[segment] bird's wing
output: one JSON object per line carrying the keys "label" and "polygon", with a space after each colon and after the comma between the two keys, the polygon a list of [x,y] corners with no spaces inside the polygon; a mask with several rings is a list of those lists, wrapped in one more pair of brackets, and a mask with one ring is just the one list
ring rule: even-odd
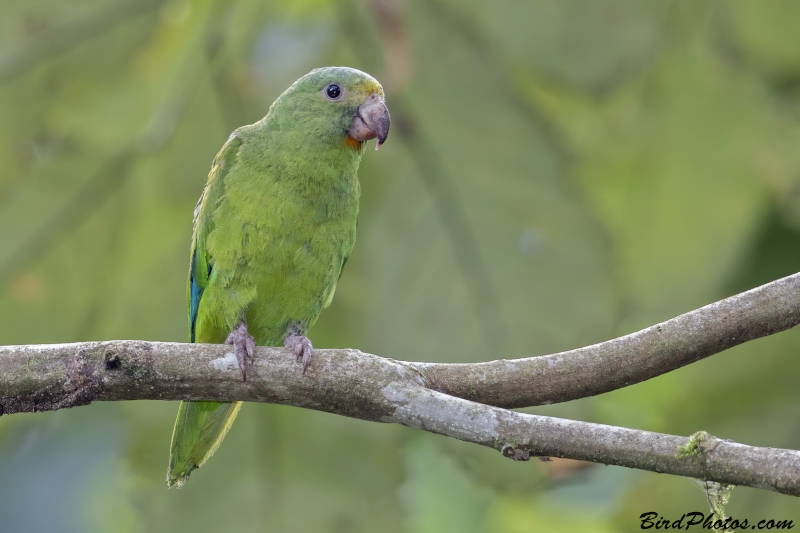
{"label": "bird's wing", "polygon": [[[180,405],[173,433],[167,479],[167,485],[180,487],[188,479],[191,472],[200,466],[214,453],[232,424],[243,402],[226,403],[193,401],[183,401]],[[213,260],[206,245],[206,238],[213,228],[212,212],[224,191],[224,177],[233,166],[241,140],[235,131],[214,159],[207,184],[195,209],[188,288],[190,341],[195,343],[195,332],[199,306],[213,269]]]}
{"label": "bird's wing", "polygon": [[195,342],[196,324],[200,302],[204,291],[208,284],[213,268],[213,260],[206,245],[206,238],[213,228],[212,214],[219,200],[224,192],[224,177],[234,165],[238,150],[243,142],[235,130],[228,140],[214,159],[207,183],[195,208],[190,263],[187,292],[187,299],[189,303],[189,336],[190,342]]}

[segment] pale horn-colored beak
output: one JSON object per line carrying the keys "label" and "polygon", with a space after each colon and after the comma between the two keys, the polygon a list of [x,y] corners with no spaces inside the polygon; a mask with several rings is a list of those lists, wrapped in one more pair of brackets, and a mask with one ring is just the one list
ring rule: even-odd
{"label": "pale horn-colored beak", "polygon": [[382,97],[376,93],[372,93],[368,98],[366,102],[359,107],[354,117],[348,134],[352,139],[363,142],[377,137],[376,150],[381,146],[386,139],[388,135],[390,124],[390,115],[388,110]]}

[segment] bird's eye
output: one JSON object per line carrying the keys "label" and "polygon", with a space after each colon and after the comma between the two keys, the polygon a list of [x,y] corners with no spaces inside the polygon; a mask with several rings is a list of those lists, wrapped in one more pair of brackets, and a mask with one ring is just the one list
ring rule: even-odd
{"label": "bird's eye", "polygon": [[335,83],[330,83],[332,84],[327,85],[324,91],[325,94],[329,99],[334,100],[338,99],[342,94],[342,90],[339,85]]}

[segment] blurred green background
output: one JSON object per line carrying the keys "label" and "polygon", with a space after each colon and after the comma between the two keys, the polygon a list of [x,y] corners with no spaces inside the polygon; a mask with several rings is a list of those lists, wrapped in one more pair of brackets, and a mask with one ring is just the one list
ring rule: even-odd
{"label": "blurred green background", "polygon": [[[367,151],[361,167],[362,201],[358,240],[333,302],[309,335],[317,347],[351,347],[397,359],[464,362],[544,354],[613,338],[800,269],[800,2],[744,1],[301,0],[292,2],[156,0],[0,1],[0,345],[111,339],[186,340],[185,290],[192,211],[215,153],[235,127],[257,121],[288,84],[314,67],[343,63],[370,72],[383,83],[393,118],[392,133],[381,152]],[[219,452],[182,490],[167,491],[164,480],[176,403],[130,402],[0,418],[0,532],[108,532],[180,531],[289,532],[599,532],[639,530],[638,515],[651,510],[671,518],[707,508],[705,493],[690,479],[566,461],[513,463],[495,452],[399,426],[386,426],[281,406],[247,404]],[[800,449],[800,331],[790,331],[734,349],[657,379],[606,395],[528,411],[684,435],[700,430],[753,445]],[[798,499],[738,487],[727,510],[738,519],[800,519]]]}

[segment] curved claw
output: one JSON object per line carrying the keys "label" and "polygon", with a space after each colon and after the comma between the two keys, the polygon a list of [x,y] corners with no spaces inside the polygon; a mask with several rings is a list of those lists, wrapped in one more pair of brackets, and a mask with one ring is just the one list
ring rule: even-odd
{"label": "curved claw", "polygon": [[256,343],[254,338],[248,332],[246,324],[241,323],[237,325],[226,339],[224,344],[233,345],[236,358],[243,377],[243,381],[246,381],[246,365],[248,358],[252,364],[255,360],[255,351]]}
{"label": "curved claw", "polygon": [[284,341],[284,347],[291,348],[295,354],[298,362],[302,360],[303,366],[303,374],[305,374],[310,362],[313,349],[312,344],[308,338],[304,336],[291,333]]}

